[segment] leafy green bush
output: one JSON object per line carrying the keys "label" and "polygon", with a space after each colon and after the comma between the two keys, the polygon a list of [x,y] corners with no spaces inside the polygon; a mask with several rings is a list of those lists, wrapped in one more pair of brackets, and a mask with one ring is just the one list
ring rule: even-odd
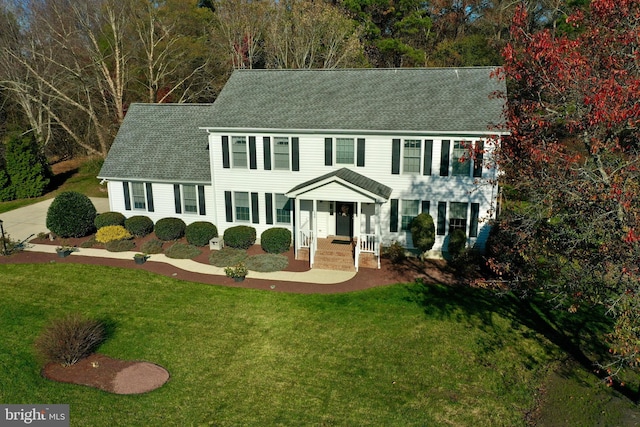
{"label": "leafy green bush", "polygon": [[13,189],[15,197],[19,199],[39,197],[44,194],[50,181],[52,174],[46,159],[43,155],[39,145],[33,136],[25,136],[15,135],[9,139],[4,156],[6,170],[9,180],[9,184]]}
{"label": "leafy green bush", "polygon": [[143,243],[140,248],[140,251],[147,254],[159,254],[163,252],[163,242],[159,240],[155,239],[153,239]]}
{"label": "leafy green bush", "polygon": [[95,237],[95,241],[102,243],[106,243],[119,240],[130,239],[133,237],[122,225],[110,225],[101,228],[97,230]]}
{"label": "leafy green bush", "polygon": [[290,230],[279,227],[275,227],[265,230],[261,235],[261,247],[265,252],[275,254],[280,254],[288,251],[291,245],[292,237]]}
{"label": "leafy green bush", "polygon": [[135,243],[131,240],[118,240],[114,241],[110,241],[105,244],[105,250],[112,252],[124,252],[129,251],[135,248]]}
{"label": "leafy green bush", "polygon": [[198,246],[204,246],[208,244],[211,239],[218,236],[218,232],[216,226],[210,222],[204,221],[200,221],[189,224],[186,228],[185,235],[188,242],[193,245]]}
{"label": "leafy green bush", "polygon": [[179,259],[192,259],[196,257],[202,253],[196,246],[190,245],[178,242],[169,247],[165,252],[165,254],[168,258]]}
{"label": "leafy green bush", "polygon": [[223,239],[226,246],[239,249],[247,249],[255,244],[256,238],[256,231],[254,227],[239,225],[241,226],[237,226],[231,227],[225,230]]}
{"label": "leafy green bush", "polygon": [[133,235],[137,237],[143,237],[151,233],[154,229],[154,224],[152,220],[148,217],[143,215],[137,215],[126,219],[124,223],[125,228]]}
{"label": "leafy green bush", "polygon": [[182,219],[170,217],[171,218],[163,218],[157,221],[154,228],[155,235],[161,240],[166,241],[176,240],[181,238],[184,236],[186,225]]}
{"label": "leafy green bush", "polygon": [[250,256],[245,260],[245,265],[249,270],[261,272],[271,272],[284,270],[288,264],[288,259],[285,255],[269,253],[267,254],[262,254]]}
{"label": "leafy green bush", "polygon": [[424,253],[432,249],[435,242],[436,232],[433,218],[427,213],[421,213],[412,220],[410,226],[410,230],[414,246]]}
{"label": "leafy green bush", "polygon": [[454,259],[460,256],[464,251],[466,247],[467,239],[466,235],[464,231],[460,229],[455,229],[449,236],[449,241],[447,250],[450,257]]}
{"label": "leafy green bush", "polygon": [[224,247],[223,249],[216,251],[212,251],[209,256],[209,260],[210,264],[219,267],[226,267],[235,265],[245,260],[248,256],[245,250],[228,247]]}
{"label": "leafy green bush", "polygon": [[46,224],[47,228],[58,236],[63,238],[70,237],[83,237],[92,233],[95,229],[94,222],[97,213],[95,207],[91,201],[86,195],[72,191],[62,193],[55,198],[48,209],[46,220]]}
{"label": "leafy green bush", "polygon": [[116,225],[120,226],[124,226],[125,220],[126,219],[124,215],[118,212],[105,212],[97,215],[94,221],[94,224],[97,230],[103,227]]}
{"label": "leafy green bush", "polygon": [[11,182],[5,166],[4,160],[0,157],[0,201],[10,201],[15,199],[15,188],[11,184]]}
{"label": "leafy green bush", "polygon": [[48,362],[60,363],[65,366],[72,365],[93,353],[106,337],[105,327],[100,321],[88,318],[78,313],[70,314],[63,318],[52,321],[46,326],[35,342],[36,351]]}

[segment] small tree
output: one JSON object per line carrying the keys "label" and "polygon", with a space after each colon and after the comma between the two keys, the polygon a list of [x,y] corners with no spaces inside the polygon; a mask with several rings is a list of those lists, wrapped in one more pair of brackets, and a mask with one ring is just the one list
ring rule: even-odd
{"label": "small tree", "polygon": [[414,246],[420,250],[423,254],[430,250],[434,246],[436,232],[433,218],[427,213],[421,213],[412,220],[410,224],[410,229],[412,236]]}
{"label": "small tree", "polygon": [[49,230],[61,237],[82,237],[88,235],[95,229],[94,222],[97,212],[95,207],[91,201],[87,196],[77,192],[68,191],[62,193],[56,197],[50,206],[47,213],[46,225]]}
{"label": "small tree", "polygon": [[5,154],[5,164],[6,170],[15,198],[32,198],[41,196],[45,191],[50,181],[51,173],[46,160],[42,154],[38,145],[34,138],[15,135],[8,142]]}

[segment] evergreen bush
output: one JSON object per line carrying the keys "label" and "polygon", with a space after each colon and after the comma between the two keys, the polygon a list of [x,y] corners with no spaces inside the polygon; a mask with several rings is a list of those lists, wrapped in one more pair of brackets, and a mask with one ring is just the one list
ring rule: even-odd
{"label": "evergreen bush", "polygon": [[125,219],[124,226],[133,236],[138,237],[142,237],[146,236],[151,233],[154,229],[154,224],[152,220],[148,217],[143,215],[137,215],[129,218]]}
{"label": "evergreen bush", "polygon": [[124,215],[118,212],[105,212],[97,215],[94,221],[94,225],[98,230],[104,227],[118,225],[123,227],[126,219]]}
{"label": "evergreen bush", "polygon": [[77,192],[70,191],[62,193],[55,198],[51,204],[47,212],[46,225],[49,230],[58,236],[63,238],[70,237],[83,237],[92,233],[95,229],[94,221],[97,213],[95,207],[91,201],[86,195]]}
{"label": "evergreen bush", "polygon": [[204,221],[200,221],[189,224],[186,228],[185,235],[188,242],[189,243],[196,246],[204,246],[208,244],[211,239],[218,236],[218,232],[216,226],[210,222]]}
{"label": "evergreen bush", "polygon": [[248,226],[241,225],[237,226],[231,227],[225,230],[223,239],[226,246],[239,249],[247,249],[255,244],[256,238],[256,232],[255,228]]}
{"label": "evergreen bush", "polygon": [[122,225],[109,225],[99,228],[96,233],[95,238],[96,242],[105,243],[121,240],[130,239],[133,237]]}
{"label": "evergreen bush", "polygon": [[15,135],[9,139],[4,156],[5,162],[5,167],[9,180],[9,184],[13,189],[14,196],[19,199],[39,197],[44,194],[49,184],[52,175],[46,159],[43,155],[37,142],[34,137]]}
{"label": "evergreen bush", "polygon": [[421,213],[412,220],[409,226],[414,246],[424,253],[432,249],[435,242],[436,232],[433,218],[427,213]]}
{"label": "evergreen bush", "polygon": [[168,241],[175,240],[179,239],[183,237],[186,229],[186,225],[182,219],[170,217],[168,218],[163,218],[157,221],[155,225],[154,230],[157,238],[164,241]]}
{"label": "evergreen bush", "polygon": [[456,229],[450,233],[449,238],[448,249],[447,249],[449,256],[453,259],[455,259],[461,255],[465,250],[467,241],[467,237],[464,231],[460,229]]}
{"label": "evergreen bush", "polygon": [[261,247],[265,252],[275,254],[280,254],[288,251],[291,245],[292,237],[290,230],[279,227],[275,227],[265,230],[261,235]]}

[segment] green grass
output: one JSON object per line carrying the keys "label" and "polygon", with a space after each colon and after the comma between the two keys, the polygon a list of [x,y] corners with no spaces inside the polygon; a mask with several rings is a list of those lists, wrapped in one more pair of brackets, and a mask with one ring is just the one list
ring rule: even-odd
{"label": "green grass", "polygon": [[[463,292],[459,298],[451,288],[399,285],[340,295],[302,295],[201,285],[132,270],[56,263],[32,266],[0,265],[0,330],[4,331],[0,347],[1,378],[0,402],[70,403],[73,425],[387,425],[496,425],[513,426],[524,425],[524,415],[535,405],[534,394],[551,359],[561,352],[545,338],[514,318],[517,309],[513,300],[495,301],[495,310],[488,309],[494,297],[480,291]],[[146,395],[118,396],[85,387],[52,382],[41,378],[32,343],[47,320],[75,311],[110,322],[115,331],[99,351],[114,357],[155,362],[170,370],[171,380],[163,387]]]}

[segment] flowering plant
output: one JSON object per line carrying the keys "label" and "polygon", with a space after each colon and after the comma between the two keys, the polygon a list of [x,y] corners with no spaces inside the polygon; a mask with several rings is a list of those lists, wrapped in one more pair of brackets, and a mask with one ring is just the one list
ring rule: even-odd
{"label": "flowering plant", "polygon": [[224,271],[227,277],[233,278],[237,278],[244,277],[248,274],[248,271],[244,263],[241,262],[232,267],[226,267],[225,266]]}

